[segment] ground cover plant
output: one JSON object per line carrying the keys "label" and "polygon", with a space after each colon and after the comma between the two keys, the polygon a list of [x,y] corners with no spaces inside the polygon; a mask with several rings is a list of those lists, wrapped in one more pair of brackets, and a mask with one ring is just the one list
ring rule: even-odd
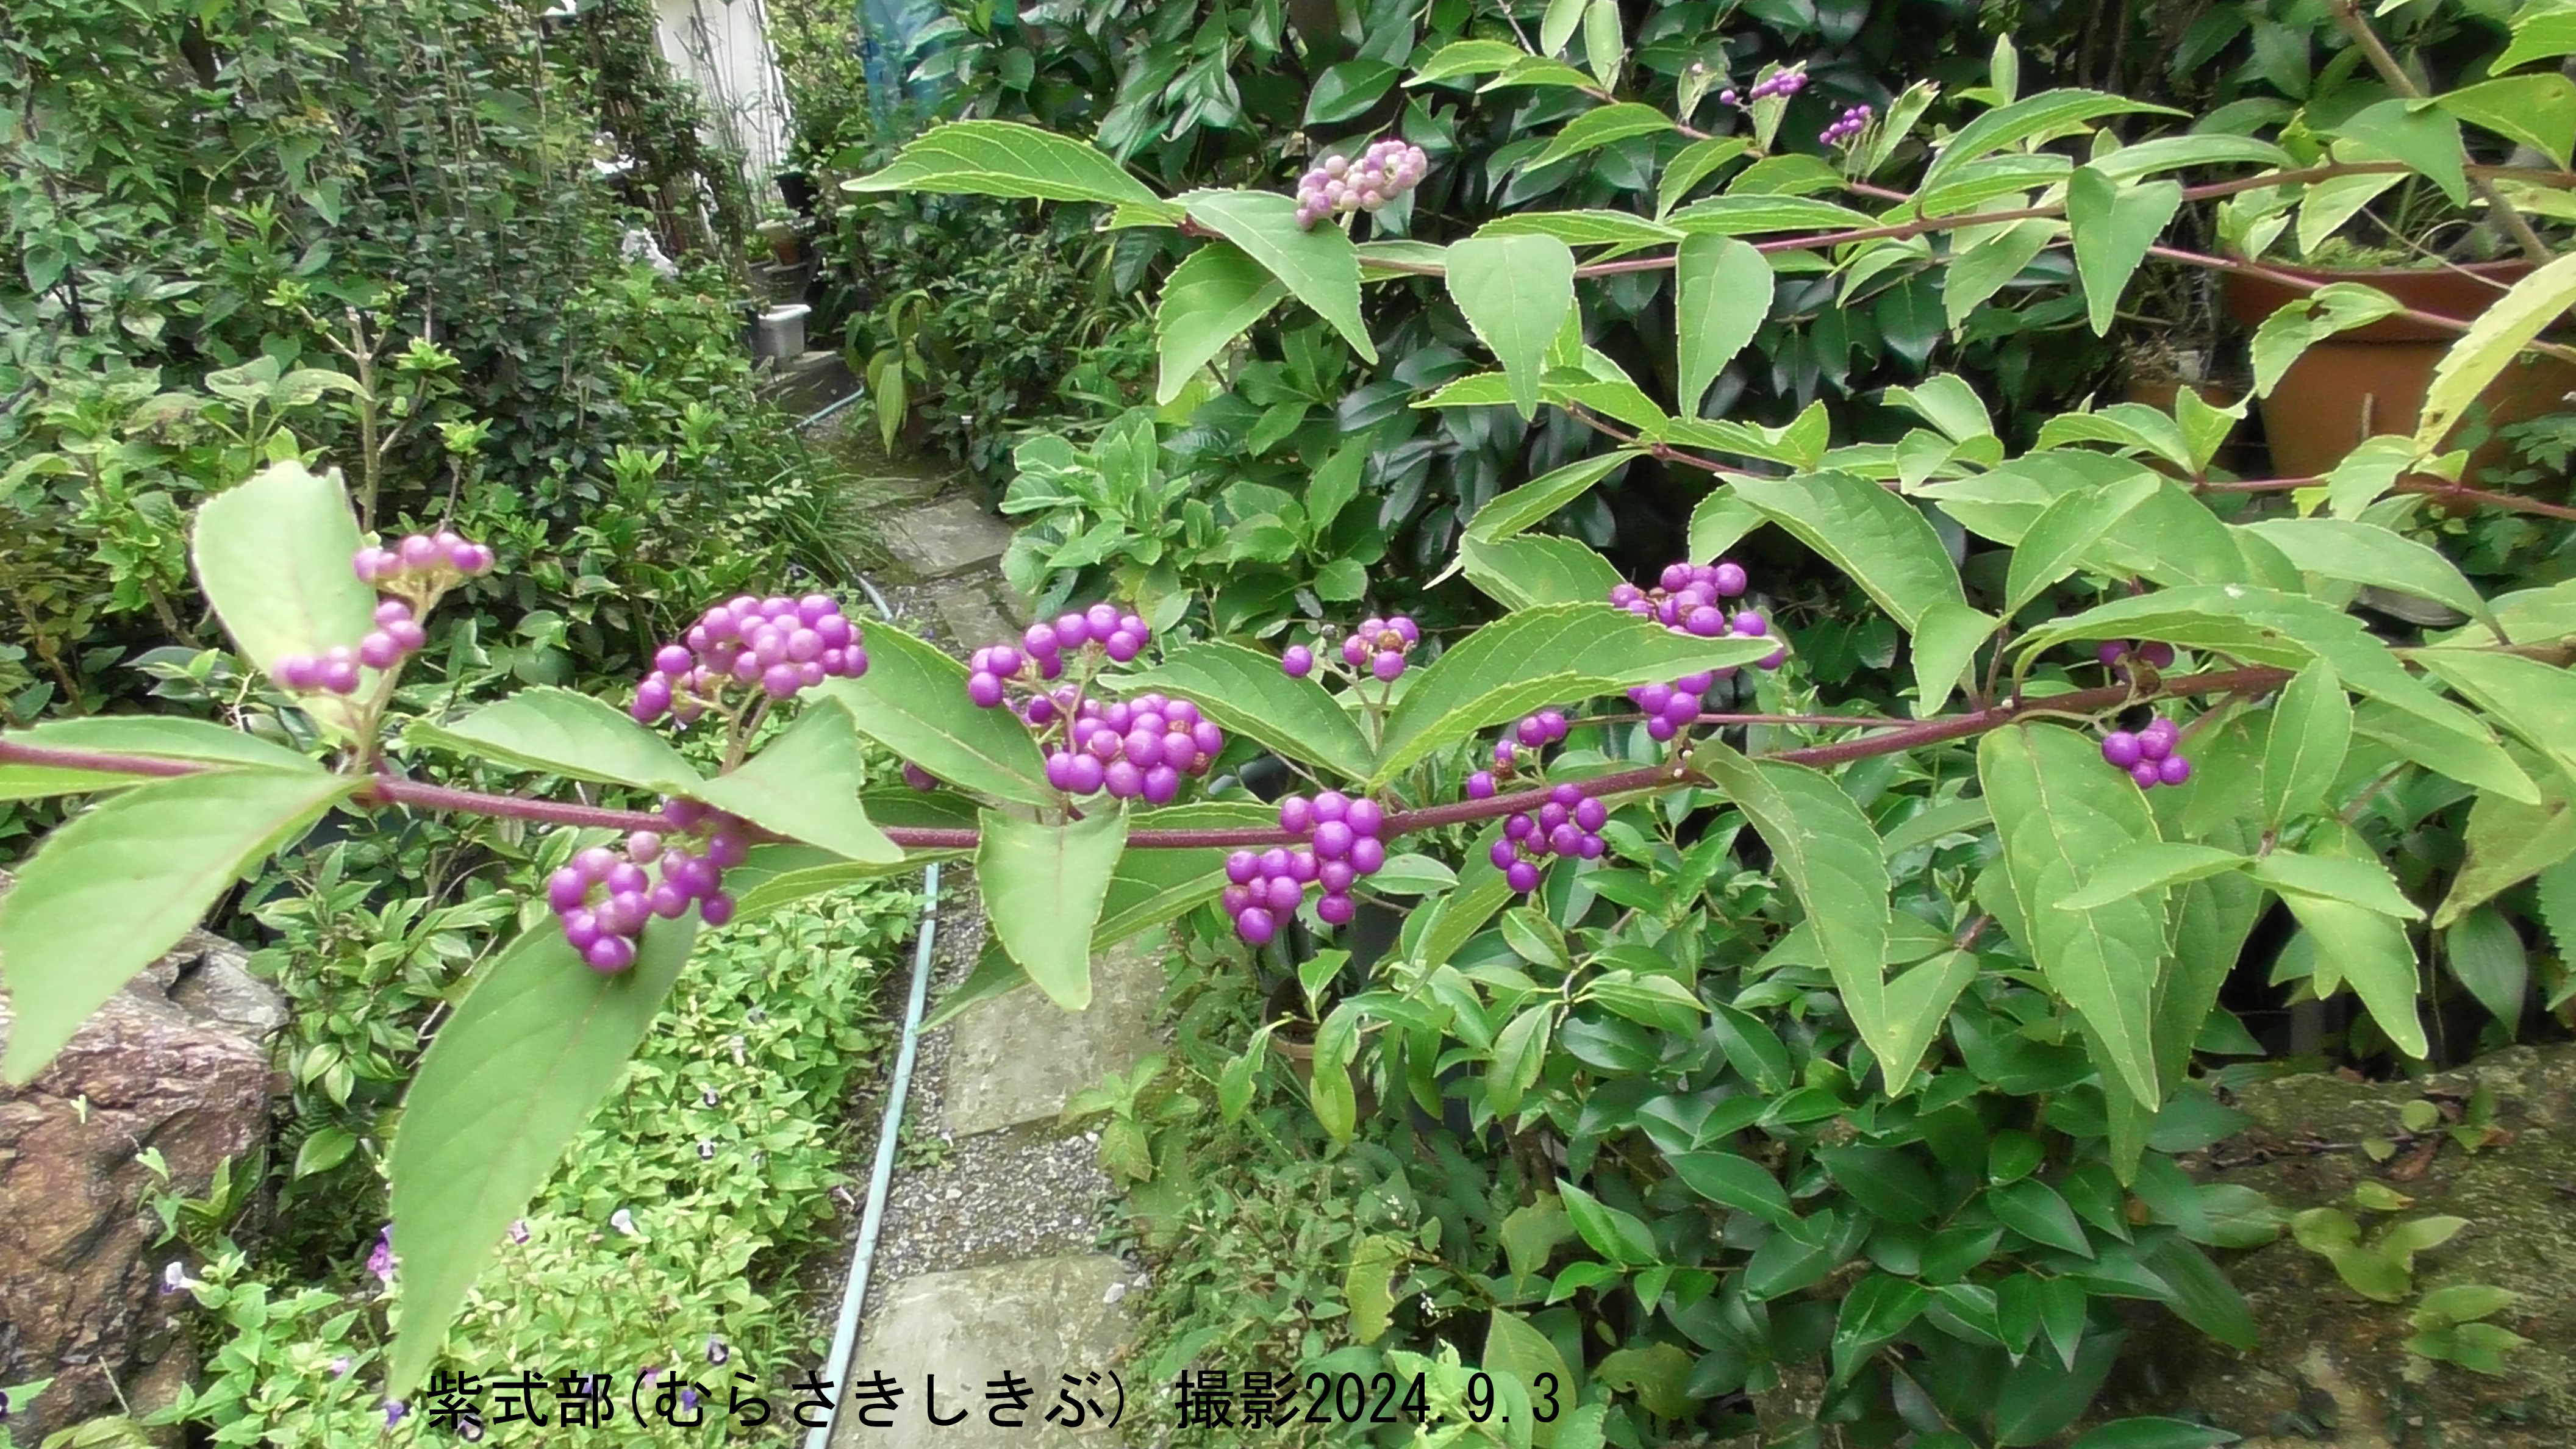
{"label": "ground cover plant", "polygon": [[[1314,1124],[1332,1142],[1416,1133],[1447,1183],[1354,1149],[1358,1170],[1401,1175],[1421,1205],[1351,1235],[1348,1369],[1423,1384],[1434,1435],[1578,1449],[1739,1428],[1755,1399],[1802,1406],[1767,1432],[1932,1446],[2041,1444],[2083,1415],[2143,1301],[2238,1344],[2252,1324],[2209,1254],[2280,1230],[2266,1203],[2187,1179],[2172,1158],[2227,1132],[2204,1063],[2261,1051],[2221,996],[2267,916],[2292,936],[2264,967],[2299,1000],[2355,1002],[2345,1052],[2391,1069],[2434,1055],[2433,1023],[2491,1017],[2504,1037],[2564,1003],[2576,905],[2574,589],[2475,586],[2441,550],[2453,509],[2576,520],[2564,502],[2462,484],[2453,428],[2576,300],[2576,259],[2544,255],[2476,321],[2409,315],[2455,336],[2413,432],[2373,438],[2327,475],[2243,479],[2212,467],[2245,403],[2120,404],[2053,415],[2021,447],[1962,377],[1938,373],[1886,397],[1922,424],[1890,442],[1838,441],[1820,405],[1771,425],[1705,415],[1713,384],[1796,280],[1852,303],[1920,282],[1956,328],[2008,287],[2107,327],[2143,261],[2267,275],[2295,294],[2252,340],[2258,388],[2323,336],[2401,311],[2387,296],[2248,260],[2367,176],[2421,174],[2465,211],[2504,222],[2481,186],[2566,187],[2576,85],[2545,66],[2576,38],[2541,11],[2478,78],[2422,96],[2401,72],[2372,105],[2195,128],[2103,91],[2019,92],[2008,46],[1958,126],[1924,128],[1929,88],[1814,113],[1792,64],[1706,79],[1724,111],[1704,128],[1625,97],[1618,11],[1564,6],[1535,43],[1475,37],[1419,58],[1406,84],[1562,91],[1569,153],[1627,134],[1677,136],[1654,212],[1517,210],[1448,245],[1353,235],[1386,212],[1343,207],[1326,186],[1158,192],[1082,141],[999,120],[933,128],[860,188],[1083,203],[1190,245],[1156,316],[1164,385],[1185,382],[1273,308],[1299,307],[1371,362],[1370,288],[1438,284],[1493,365],[1420,388],[1414,407],[1552,410],[1617,446],[1506,491],[1465,519],[1454,564],[1500,611],[1480,627],[1434,628],[1369,593],[1262,646],[1087,598],[959,663],[886,623],[826,632],[836,600],[786,592],[715,599],[619,700],[538,687],[464,713],[400,700],[369,549],[423,560],[418,623],[476,539],[366,539],[336,480],[280,463],[197,511],[193,563],[234,644],[339,764],[184,720],[63,720],[0,739],[0,781],[19,794],[105,795],[41,846],[0,915],[16,1027],[5,1072],[33,1073],[122,976],[153,958],[243,868],[329,812],[444,811],[593,831],[540,923],[492,965],[421,1064],[392,1147],[392,1217],[406,1311],[381,1388],[401,1400],[439,1363],[447,1322],[687,970],[696,928],[970,851],[996,945],[970,991],[1029,988],[1081,1008],[1093,948],[1211,906],[1281,987],[1212,1091],[1221,1119],[1249,1110],[1273,1039],[1306,1038]],[[1831,699],[1736,549],[1771,530],[1846,577],[1905,646],[1903,715]],[[1709,478],[1677,555],[1635,579],[1547,524],[1626,459]],[[1684,325],[1643,379],[1589,344],[1580,280],[1668,274]],[[666,797],[650,812],[422,783],[401,766],[443,754]],[[2232,256],[2169,239],[2186,206],[2264,198]],[[2355,608],[2365,584],[2443,605],[2459,623],[2399,629]],[[2171,1420],[2094,1428],[2087,1448],[2221,1439]],[[1407,902],[1387,950],[1354,965],[1363,902]],[[333,648],[352,650],[352,690],[302,684]],[[911,762],[908,786],[876,785],[863,740]],[[1132,1082],[1124,1143],[1169,1125]],[[1316,457],[1303,510],[1357,484]],[[496,1097],[533,1102],[499,1143],[480,1128]],[[2421,857],[2428,821],[2465,843],[2457,858]],[[2511,141],[2549,164],[2492,160]]]}

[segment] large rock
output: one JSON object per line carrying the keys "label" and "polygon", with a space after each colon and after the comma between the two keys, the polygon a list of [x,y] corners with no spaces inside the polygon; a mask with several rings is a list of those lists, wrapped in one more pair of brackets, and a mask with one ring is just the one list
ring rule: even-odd
{"label": "large rock", "polygon": [[[2374,1236],[2391,1222],[2444,1213],[2468,1220],[2455,1239],[2416,1258],[2415,1294],[2399,1304],[2376,1303],[2347,1288],[2326,1260],[2285,1238],[2228,1264],[2229,1276],[2246,1296],[2258,1325],[2258,1347],[2243,1356],[2175,1327],[2159,1326],[2135,1341],[2112,1401],[2126,1411],[2198,1416],[2247,1436],[2243,1449],[2414,1449],[2563,1449],[2576,1442],[2576,1045],[2512,1049],[2421,1084],[2365,1084],[2328,1076],[2297,1076],[2247,1089],[2237,1104],[2252,1120],[2249,1130],[2211,1149],[2195,1167],[2202,1180],[2241,1183],[2268,1194],[2282,1209],[2339,1206]],[[2489,1377],[2409,1353],[2410,1316],[2422,1292],[2463,1283],[2501,1286],[2523,1296],[2492,1320],[2532,1342],[2507,1356],[2505,1376]],[[2429,1098],[2456,1120],[2482,1089],[2493,1098],[2492,1130],[2477,1151],[2464,1150],[2446,1129],[2410,1135],[2399,1115],[2408,1102]],[[2395,1214],[2359,1211],[2352,1193],[2369,1180],[2414,1200]],[[2358,1145],[2373,1140],[2397,1149],[2383,1164]]]}
{"label": "large rock", "polygon": [[[272,1077],[266,1040],[286,1019],[281,998],[244,970],[241,950],[216,936],[194,931],[178,948],[136,978],[85,1025],[42,1076],[25,1088],[0,1087],[0,1385],[53,1377],[33,1424],[13,1414],[11,1429],[22,1444],[117,1404],[111,1378],[140,1409],[184,1374],[187,1347],[159,1293],[158,1220],[145,1204],[158,1181],[136,1158],[146,1148],[158,1151],[177,1191],[202,1195],[224,1158],[248,1156],[268,1133]],[[0,1046],[7,1040],[12,1014],[0,998]]]}

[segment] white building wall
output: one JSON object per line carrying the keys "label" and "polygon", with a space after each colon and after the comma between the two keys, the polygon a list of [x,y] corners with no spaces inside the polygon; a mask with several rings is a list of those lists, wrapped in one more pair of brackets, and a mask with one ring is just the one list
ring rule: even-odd
{"label": "white building wall", "polygon": [[655,0],[661,49],[680,75],[698,87],[713,139],[737,149],[745,159],[747,183],[761,208],[779,204],[770,177],[787,158],[789,117],[784,88],[767,37],[766,15],[762,0]]}

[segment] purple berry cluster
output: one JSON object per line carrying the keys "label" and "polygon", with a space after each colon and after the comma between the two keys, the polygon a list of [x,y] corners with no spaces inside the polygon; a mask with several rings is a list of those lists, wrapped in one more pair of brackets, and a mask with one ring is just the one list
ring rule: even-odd
{"label": "purple berry cluster", "polygon": [[1498,790],[1498,777],[1507,778],[1516,772],[1520,750],[1539,751],[1549,745],[1562,742],[1570,732],[1570,722],[1561,710],[1549,708],[1525,717],[1516,723],[1510,732],[1495,742],[1492,754],[1494,769],[1475,771],[1466,780],[1466,797],[1479,800],[1492,798]]}
{"label": "purple berry cluster", "polygon": [[358,550],[351,561],[355,575],[383,593],[372,616],[375,627],[355,646],[332,646],[318,656],[290,655],[278,659],[269,671],[273,683],[290,692],[319,691],[346,697],[358,689],[362,668],[386,671],[426,644],[426,634],[417,617],[447,588],[462,579],[488,573],[495,564],[491,549],[445,530],[435,535],[412,534],[390,549],[369,545]]}
{"label": "purple berry cluster", "polygon": [[1300,177],[1296,192],[1298,226],[1309,229],[1327,217],[1358,211],[1375,212],[1416,186],[1428,172],[1428,157],[1419,147],[1391,138],[1373,143],[1356,162],[1335,153]]}
{"label": "purple berry cluster", "polygon": [[1857,104],[1845,110],[1839,118],[1821,131],[1818,138],[1820,144],[1830,147],[1856,137],[1869,126],[1873,115],[1872,107],[1866,104]]}
{"label": "purple berry cluster", "polygon": [[1503,836],[1492,845],[1489,856],[1512,890],[1525,894],[1536,890],[1541,878],[1540,864],[1550,857],[1596,859],[1606,848],[1599,832],[1608,819],[1607,807],[1570,782],[1556,785],[1536,814],[1516,813],[1505,819]]}
{"label": "purple berry cluster", "polygon": [[623,854],[604,846],[586,847],[548,879],[548,898],[561,923],[566,940],[597,972],[617,974],[633,966],[637,939],[651,918],[678,919],[694,904],[708,927],[723,926],[734,914],[734,901],[720,889],[722,872],[746,859],[751,838],[741,820],[692,801],[671,799],[661,809],[669,831],[639,830],[629,835]]}
{"label": "purple berry cluster", "polygon": [[1753,103],[1772,96],[1793,96],[1806,86],[1807,77],[1803,69],[1787,69],[1758,81],[1742,94],[1730,87],[1720,91],[1718,97],[1721,103],[1732,106],[1749,106]]}
{"label": "purple berry cluster", "polygon": [[1386,816],[1378,802],[1325,790],[1312,798],[1291,795],[1280,802],[1280,828],[1306,842],[1294,848],[1276,847],[1260,852],[1241,850],[1230,854],[1225,867],[1228,881],[1221,898],[1241,940],[1256,946],[1266,944],[1298,907],[1309,884],[1322,888],[1316,907],[1317,917],[1329,925],[1345,925],[1356,916],[1356,904],[1349,892],[1357,880],[1375,874],[1386,862],[1386,850],[1379,836]]}
{"label": "purple berry cluster", "polygon": [[1392,682],[1405,671],[1408,653],[1421,641],[1418,626],[1407,616],[1397,615],[1382,619],[1373,617],[1364,621],[1357,630],[1343,640],[1340,651],[1343,661],[1355,670],[1364,667],[1371,676],[1382,682]]}
{"label": "purple berry cluster", "polygon": [[2110,671],[2114,679],[2125,682],[2131,677],[2129,663],[2132,658],[2149,668],[2160,671],[2173,666],[2177,653],[2170,644],[2154,641],[2140,643],[2124,640],[2113,640],[2102,643],[2097,649],[2097,660]]}
{"label": "purple berry cluster", "polygon": [[[1028,626],[1019,646],[998,645],[980,649],[970,658],[969,697],[980,708],[998,708],[1006,699],[1008,684],[1015,681],[1051,682],[1064,674],[1066,652],[1095,646],[1113,662],[1125,664],[1138,656],[1153,637],[1144,618],[1103,601],[1078,611],[1068,611],[1051,623],[1041,622]],[[1047,722],[1031,717],[1033,726]]]}
{"label": "purple berry cluster", "polygon": [[2128,773],[2141,789],[2184,784],[2192,775],[2191,763],[2179,752],[2180,729],[2170,718],[2158,717],[2140,731],[2114,731],[2104,737],[2100,749],[2105,762]]}
{"label": "purple berry cluster", "polygon": [[[1660,622],[1672,631],[1702,638],[1768,636],[1769,620],[1757,610],[1745,609],[1730,613],[1721,601],[1741,598],[1750,583],[1744,570],[1729,560],[1709,566],[1678,562],[1665,566],[1654,589],[1642,589],[1624,582],[1612,588],[1609,601],[1631,613]],[[1720,680],[1733,676],[1732,667],[1690,675],[1674,681],[1630,688],[1627,695],[1647,715],[1648,735],[1659,741],[1669,740],[1696,721],[1702,706],[1702,696]],[[1758,661],[1759,668],[1775,670],[1786,660],[1785,645]]]}
{"label": "purple berry cluster", "polygon": [[1030,699],[1020,717],[1043,732],[1061,720],[1066,726],[1059,744],[1045,757],[1045,776],[1052,787],[1079,796],[1106,791],[1111,797],[1164,805],[1177,797],[1183,777],[1205,775],[1225,746],[1224,733],[1190,701],[1148,692],[1131,700],[1105,704],[1081,697],[1072,686]]}
{"label": "purple berry cluster", "polygon": [[680,726],[691,724],[730,687],[756,688],[773,700],[784,700],[829,678],[857,678],[869,665],[859,630],[830,596],[817,593],[802,598],[741,596],[707,610],[679,642],[662,645],[653,658],[654,671],[639,681],[630,713],[637,721],[649,724],[667,714]]}

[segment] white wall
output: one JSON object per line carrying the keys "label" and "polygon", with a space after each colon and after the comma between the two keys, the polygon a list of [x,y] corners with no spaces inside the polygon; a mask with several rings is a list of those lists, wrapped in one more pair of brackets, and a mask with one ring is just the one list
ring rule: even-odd
{"label": "white wall", "polygon": [[769,177],[786,160],[788,116],[784,90],[768,41],[763,0],[655,0],[661,49],[681,76],[698,86],[713,138],[739,149],[746,162],[746,180],[757,207],[767,211],[780,203]]}

